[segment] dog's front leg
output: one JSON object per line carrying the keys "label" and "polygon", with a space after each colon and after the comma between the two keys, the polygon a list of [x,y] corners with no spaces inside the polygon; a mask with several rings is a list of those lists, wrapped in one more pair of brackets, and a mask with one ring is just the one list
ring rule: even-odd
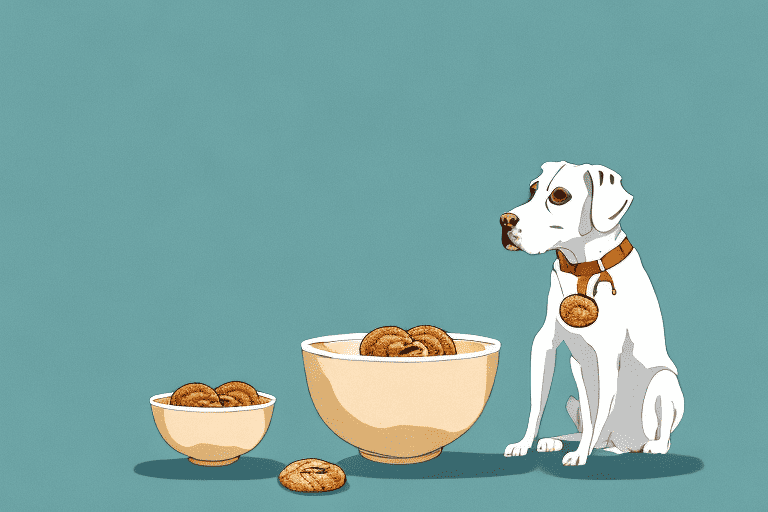
{"label": "dog's front leg", "polygon": [[555,306],[559,307],[559,303],[562,299],[562,294],[554,273],[552,272],[547,314],[544,324],[535,337],[531,352],[531,406],[528,424],[525,435],[521,441],[508,445],[504,453],[505,457],[526,455],[536,437],[551,385],[556,359],[556,349],[562,341],[562,333],[558,331],[553,312]]}
{"label": "dog's front leg", "polygon": [[556,349],[552,347],[551,337],[548,343],[544,341],[545,337],[537,335],[535,339],[531,355],[531,406],[528,424],[525,435],[521,441],[507,446],[504,453],[505,457],[525,455],[532,445],[537,435],[542,416],[548,397],[555,365]]}
{"label": "dog's front leg", "polygon": [[[616,363],[618,354],[596,352],[598,387],[597,412],[593,426],[591,419],[591,407],[595,406],[588,400],[580,401],[583,426],[583,434],[576,451],[567,453],[564,457],[562,463],[567,466],[583,465],[594,448],[601,434],[613,405],[617,390],[618,370]],[[580,389],[580,399],[582,394]]]}

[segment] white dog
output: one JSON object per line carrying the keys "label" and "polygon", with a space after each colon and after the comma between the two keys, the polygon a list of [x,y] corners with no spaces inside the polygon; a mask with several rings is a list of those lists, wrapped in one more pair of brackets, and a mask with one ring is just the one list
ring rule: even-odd
{"label": "white dog", "polygon": [[578,448],[564,456],[563,465],[583,465],[595,447],[615,452],[666,453],[670,447],[670,435],[682,419],[684,404],[675,366],[667,354],[661,314],[656,296],[637,250],[633,250],[619,224],[634,198],[623,189],[619,174],[602,166],[550,162],[542,165],[542,174],[530,184],[530,200],[501,216],[502,242],[505,248],[535,254],[557,249],[558,258],[551,273],[546,319],[534,339],[531,354],[531,409],[526,433],[521,441],[506,447],[504,456],[525,456],[536,437],[551,383],[557,346],[564,340],[571,352],[571,366],[580,399],[569,398],[566,407],[579,433],[538,440],[537,450],[541,452],[562,450],[562,440],[579,441]]}

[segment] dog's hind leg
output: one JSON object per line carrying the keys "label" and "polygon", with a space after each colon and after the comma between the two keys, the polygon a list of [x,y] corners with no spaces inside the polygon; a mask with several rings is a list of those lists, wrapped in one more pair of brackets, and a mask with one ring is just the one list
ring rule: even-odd
{"label": "dog's hind leg", "polygon": [[570,396],[566,404],[566,409],[570,417],[574,423],[579,433],[583,432],[583,428],[582,421],[581,417],[580,404],[578,400],[572,396]]}
{"label": "dog's hind leg", "polygon": [[564,435],[541,439],[538,443],[537,447],[537,451],[542,452],[560,451],[563,447],[562,441],[573,441],[577,442],[581,440],[582,430],[582,426],[579,401],[575,397],[570,396],[566,404],[566,410],[574,423],[578,431],[577,433]]}
{"label": "dog's hind leg", "polygon": [[539,440],[537,446],[537,452],[548,452],[559,451],[563,449],[563,441],[572,441],[579,442],[581,439],[582,433],[574,433],[565,435],[557,436],[550,438],[544,438]]}

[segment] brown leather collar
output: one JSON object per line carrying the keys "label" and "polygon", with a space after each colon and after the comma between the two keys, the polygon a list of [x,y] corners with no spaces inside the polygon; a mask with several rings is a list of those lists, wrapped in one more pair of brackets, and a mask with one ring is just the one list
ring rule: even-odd
{"label": "brown leather collar", "polygon": [[557,250],[557,254],[560,264],[561,271],[570,273],[576,276],[590,276],[604,271],[611,268],[619,263],[631,253],[633,246],[626,237],[618,246],[607,253],[599,260],[575,264],[571,264],[565,257],[561,251]]}

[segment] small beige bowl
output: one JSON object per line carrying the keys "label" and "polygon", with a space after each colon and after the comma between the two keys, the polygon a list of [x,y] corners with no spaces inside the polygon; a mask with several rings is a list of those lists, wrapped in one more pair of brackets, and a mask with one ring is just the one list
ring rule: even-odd
{"label": "small beige bowl", "polygon": [[374,461],[392,464],[408,464],[426,461],[438,456],[446,445],[454,441],[468,430],[480,416],[490,395],[497,369],[500,343],[496,340],[479,336],[451,333],[457,349],[457,355],[407,358],[360,356],[359,346],[366,332],[309,339],[302,343],[304,365],[309,391],[317,412],[328,427],[342,439],[358,448],[362,456]]}
{"label": "small beige bowl", "polygon": [[187,456],[191,463],[206,466],[222,466],[234,463],[242,455],[255,448],[264,436],[269,426],[276,400],[274,396],[259,391],[260,395],[271,399],[265,404],[243,407],[221,408],[206,408],[175,406],[169,404],[172,393],[158,394],[149,399],[155,423],[163,439],[175,450]]}

